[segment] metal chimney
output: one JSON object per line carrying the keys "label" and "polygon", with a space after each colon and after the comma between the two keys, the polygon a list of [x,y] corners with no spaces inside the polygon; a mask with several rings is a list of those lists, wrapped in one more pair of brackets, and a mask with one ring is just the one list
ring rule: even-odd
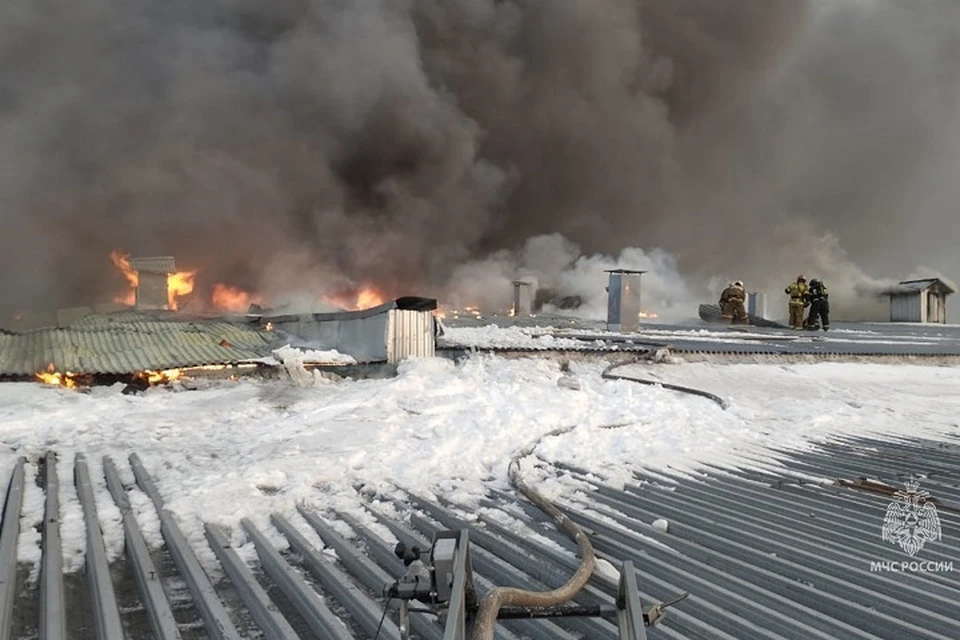
{"label": "metal chimney", "polygon": [[135,297],[135,305],[137,309],[169,309],[167,276],[177,272],[174,257],[164,256],[160,257],[130,258],[130,268],[136,271],[138,276],[138,284]]}
{"label": "metal chimney", "polygon": [[640,276],[647,271],[636,270],[617,269],[605,271],[609,274],[607,290],[608,298],[607,321],[607,330],[613,332],[636,332],[639,326],[639,320],[641,296]]}
{"label": "metal chimney", "polygon": [[522,287],[529,286],[530,282],[520,281],[513,281],[513,299],[512,314],[514,317],[522,315],[530,315],[532,306],[529,295],[525,296],[522,295]]}
{"label": "metal chimney", "polygon": [[757,318],[766,319],[766,301],[764,293],[754,292],[749,292],[747,295],[747,311],[749,315]]}

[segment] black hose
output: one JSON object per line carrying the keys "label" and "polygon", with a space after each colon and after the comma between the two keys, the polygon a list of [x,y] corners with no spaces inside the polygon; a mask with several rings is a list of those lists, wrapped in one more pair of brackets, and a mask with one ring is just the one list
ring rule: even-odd
{"label": "black hose", "polygon": [[666,389],[698,396],[708,399],[718,404],[722,409],[726,410],[730,407],[726,400],[717,395],[710,392],[695,388],[661,382],[656,380],[632,378],[627,376],[615,375],[610,372],[617,368],[637,363],[635,362],[622,362],[607,366],[601,374],[601,377],[606,380],[623,380],[645,385],[660,386]]}

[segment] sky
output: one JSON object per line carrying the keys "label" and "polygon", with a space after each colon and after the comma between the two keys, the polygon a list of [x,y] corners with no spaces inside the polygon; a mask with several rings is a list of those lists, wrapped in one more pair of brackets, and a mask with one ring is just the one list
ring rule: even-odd
{"label": "sky", "polygon": [[813,268],[852,293],[861,280],[899,279],[925,269],[958,277],[960,266],[953,240],[960,228],[960,5],[951,0],[826,2],[822,0],[403,0],[190,1],[96,0],[64,6],[16,1],[0,6],[0,269],[0,312],[79,304],[117,294],[125,282],[108,259],[113,248],[139,255],[174,255],[182,267],[196,269],[199,292],[218,282],[279,296],[376,284],[387,292],[453,296],[465,286],[452,277],[464,266],[523,251],[532,238],[557,234],[576,247],[576,258],[617,258],[627,248],[669,257],[686,286],[699,298],[732,278],[769,286]]}

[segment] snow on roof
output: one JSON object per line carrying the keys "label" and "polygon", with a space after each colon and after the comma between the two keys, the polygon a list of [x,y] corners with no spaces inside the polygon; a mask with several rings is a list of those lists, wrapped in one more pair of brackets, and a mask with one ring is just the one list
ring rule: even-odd
{"label": "snow on roof", "polygon": [[[285,534],[271,527],[271,513],[282,516],[319,551],[324,546],[298,508],[316,513],[395,579],[404,569],[389,555],[394,522],[428,541],[436,519],[445,528],[469,528],[488,542],[477,575],[515,565],[517,577],[542,576],[545,569],[568,576],[576,548],[547,525],[548,520],[508,490],[507,467],[510,458],[536,440],[536,451],[520,467],[525,481],[553,499],[575,521],[600,534],[594,539],[613,559],[634,560],[646,608],[682,590],[696,595],[677,604],[650,635],[675,638],[792,636],[836,638],[904,631],[923,637],[960,638],[960,624],[951,608],[960,596],[955,580],[913,580],[910,603],[895,612],[871,604],[895,598],[890,586],[905,577],[868,574],[872,564],[915,564],[909,555],[881,540],[881,525],[892,496],[838,485],[838,478],[856,484],[861,475],[889,488],[902,489],[904,475],[923,473],[922,488],[948,505],[955,490],[935,469],[958,465],[957,452],[948,446],[959,404],[960,369],[918,366],[905,376],[902,366],[849,364],[789,365],[637,365],[621,373],[699,387],[729,398],[730,410],[658,387],[601,380],[602,362],[571,362],[579,391],[557,385],[563,373],[555,361],[477,355],[456,364],[443,358],[404,362],[397,378],[342,382],[320,381],[306,389],[276,380],[242,380],[188,392],[154,388],[133,399],[105,386],[84,395],[31,384],[0,384],[5,446],[0,453],[1,482],[20,456],[28,457],[18,561],[38,570],[43,546],[34,528],[45,520],[37,457],[55,446],[63,480],[70,478],[75,453],[88,452],[107,556],[118,559],[124,555],[124,525],[99,474],[100,455],[122,464],[135,451],[209,574],[223,573],[204,535],[204,522],[237,531],[241,518],[250,518],[276,548],[286,548]],[[60,531],[65,572],[74,573],[84,565],[85,533],[77,494],[62,480]],[[341,565],[363,589],[332,589],[331,571],[316,581],[347,623],[359,608],[343,606],[350,593],[381,594],[383,581],[365,582],[354,562]],[[129,493],[150,548],[163,544],[154,510],[140,491]],[[935,560],[959,557],[955,535],[927,542]],[[610,637],[611,628],[587,618],[578,624],[584,638]],[[237,535],[234,550],[252,567],[258,565],[256,548]],[[530,621],[540,637],[565,637],[555,629],[567,621]],[[601,584],[607,605],[616,591],[608,582]],[[808,615],[829,600],[829,615]],[[176,573],[163,571],[160,580],[174,582]],[[944,528],[956,519],[944,508]],[[650,526],[657,519],[666,519],[666,528]]]}

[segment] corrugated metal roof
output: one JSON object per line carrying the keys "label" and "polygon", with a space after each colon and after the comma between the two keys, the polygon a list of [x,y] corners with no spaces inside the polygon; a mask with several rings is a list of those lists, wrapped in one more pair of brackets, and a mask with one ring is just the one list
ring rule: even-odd
{"label": "corrugated metal roof", "polygon": [[56,370],[84,374],[123,374],[137,371],[232,363],[270,355],[276,336],[254,327],[218,320],[193,320],[127,312],[118,314],[86,316],[68,327],[38,329],[21,332],[0,333],[0,375],[14,376],[31,375],[44,371],[51,365]]}
{"label": "corrugated metal roof", "polygon": [[832,323],[830,331],[798,331],[754,326],[714,326],[702,324],[645,323],[637,333],[613,334],[604,331],[603,323],[586,320],[539,316],[535,318],[486,317],[478,319],[463,316],[442,321],[447,328],[486,326],[490,325],[528,327],[539,331],[548,326],[559,327],[555,332],[540,334],[557,338],[573,338],[583,342],[583,346],[563,349],[547,344],[538,347],[534,339],[519,348],[503,347],[476,347],[468,340],[459,343],[452,331],[439,339],[438,351],[474,350],[489,351],[572,351],[593,352],[642,351],[649,348],[666,348],[675,353],[687,353],[837,357],[856,356],[887,357],[910,356],[953,358],[960,356],[960,326],[931,323],[903,325],[882,322],[872,323]]}
{"label": "corrugated metal roof", "polygon": [[[631,559],[644,609],[686,591],[691,595],[668,609],[659,625],[646,629],[650,640],[840,639],[955,640],[960,634],[960,437],[939,439],[838,439],[805,452],[774,452],[779,468],[767,460],[751,469],[708,468],[694,475],[648,470],[629,486],[612,486],[585,471],[563,466],[561,470],[587,483],[585,492],[567,492],[560,500],[566,512],[587,529],[598,555],[618,568]],[[575,548],[540,511],[513,493],[493,491],[477,504],[455,504],[455,496],[434,498],[401,491],[372,495],[360,487],[368,514],[299,510],[306,520],[294,526],[284,516],[273,517],[275,549],[270,548],[270,560],[256,604],[261,615],[249,615],[255,598],[236,594],[258,580],[243,566],[205,594],[220,594],[238,633],[227,637],[259,637],[258,620],[285,617],[301,637],[332,637],[313,631],[303,610],[289,593],[311,594],[324,615],[342,619],[342,638],[373,638],[379,615],[370,614],[385,585],[405,572],[393,550],[394,539],[426,548],[437,530],[469,529],[474,578],[480,595],[493,585],[542,590],[563,584],[578,566]],[[183,637],[203,637],[196,579],[207,580],[203,572],[183,573],[194,553],[146,472],[132,456],[136,482],[153,500],[163,519],[163,538],[172,546],[161,551],[155,577],[170,595]],[[929,541],[914,557],[882,539],[881,531],[891,496],[877,489],[877,482],[898,490],[910,475],[916,476],[937,502],[943,539]],[[598,618],[499,620],[497,638],[614,640],[619,637],[614,621]],[[133,581],[115,583],[123,626],[149,635],[149,619]],[[583,605],[611,605],[616,597],[616,577],[599,570],[574,600]],[[13,621],[23,630],[35,629],[41,591],[33,582],[21,590]],[[412,637],[440,640],[443,629],[431,615],[415,614]],[[876,570],[873,563],[932,562],[934,570]],[[94,637],[88,615],[70,633],[79,640]],[[873,479],[868,491],[850,488],[835,480],[857,480],[861,475]],[[330,553],[316,553],[301,532],[317,533]],[[74,590],[66,606],[72,610],[93,605]],[[388,617],[380,638],[400,639]],[[294,544],[296,553],[275,554],[285,538]],[[46,474],[44,486],[68,490]],[[101,571],[103,582],[124,572]],[[665,531],[651,524],[662,517],[668,524]],[[80,583],[80,575],[66,574],[67,583]]]}
{"label": "corrugated metal roof", "polygon": [[[715,470],[704,475],[647,472],[621,490],[591,480],[595,491],[569,497],[566,509],[574,519],[593,528],[596,549],[614,558],[634,560],[642,574],[638,579],[657,598],[678,587],[691,591],[691,597],[675,608],[714,630],[705,634],[675,616],[665,623],[686,637],[733,638],[876,638],[955,639],[960,637],[960,618],[957,614],[960,591],[960,442],[873,440],[837,440],[805,453],[779,454],[785,471]],[[930,541],[913,557],[881,538],[885,517],[893,497],[885,491],[861,491],[853,486],[903,490],[905,477],[918,476],[923,487],[939,502],[942,539]],[[669,522],[666,534],[650,524],[661,517]],[[872,478],[875,484],[863,484],[861,476]],[[880,571],[874,563],[893,563]],[[835,480],[851,481],[847,487]]]}

